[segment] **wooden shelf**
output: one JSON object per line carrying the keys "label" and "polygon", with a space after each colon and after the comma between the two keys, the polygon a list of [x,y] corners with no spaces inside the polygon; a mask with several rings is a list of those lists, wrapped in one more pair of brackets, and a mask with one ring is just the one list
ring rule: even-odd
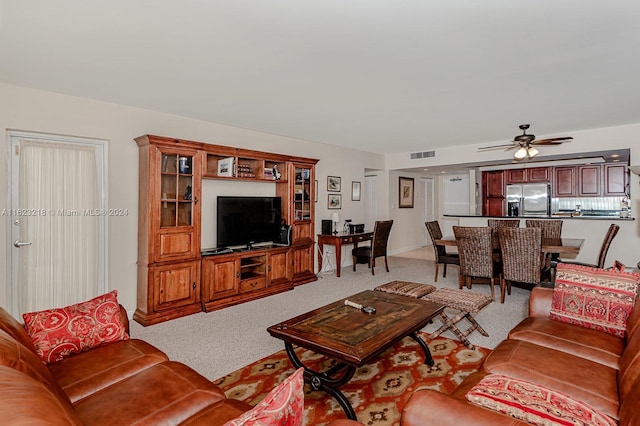
{"label": "wooden shelf", "polygon": [[[314,196],[312,184],[317,160],[313,159],[151,135],[144,135],[135,139],[139,147],[140,164],[139,181],[138,256],[138,287],[137,308],[134,318],[144,326],[205,310],[211,310],[255,299],[291,289],[296,285],[315,280],[313,256]],[[291,246],[205,257],[200,254],[201,230],[201,192],[203,179],[227,180],[250,183],[268,183],[274,185],[276,194],[282,201],[282,219],[293,228]],[[296,202],[295,190],[303,190],[305,200]],[[294,182],[294,176],[300,176],[299,182]]]}

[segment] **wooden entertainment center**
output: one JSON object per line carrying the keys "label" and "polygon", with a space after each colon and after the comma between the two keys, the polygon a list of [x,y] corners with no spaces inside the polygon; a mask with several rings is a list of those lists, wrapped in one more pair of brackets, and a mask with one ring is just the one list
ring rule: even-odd
{"label": "wooden entertainment center", "polygon": [[[317,280],[314,270],[314,180],[316,159],[284,155],[144,134],[135,140],[139,147],[139,196],[137,306],[133,319],[145,326],[192,314],[204,310],[209,311],[289,290],[295,286]],[[276,193],[282,200],[282,217],[292,228],[290,246],[259,247],[249,250],[235,250],[230,253],[201,255],[201,211],[202,179],[219,179],[275,185]]]}

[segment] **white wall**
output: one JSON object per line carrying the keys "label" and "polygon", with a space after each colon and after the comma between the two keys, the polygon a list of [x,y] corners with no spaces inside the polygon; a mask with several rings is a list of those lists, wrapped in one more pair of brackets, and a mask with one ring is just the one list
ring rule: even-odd
{"label": "white wall", "polygon": [[[316,176],[319,182],[319,197],[316,206],[316,230],[320,230],[320,219],[331,217],[327,207],[326,176],[342,176],[342,205],[341,216],[359,220],[363,218],[363,202],[351,201],[351,181],[364,182],[365,168],[384,169],[384,157],[380,155],[210,123],[139,109],[13,86],[0,83],[0,129],[48,133],[104,139],[108,141],[108,196],[109,208],[128,208],[129,216],[108,218],[108,287],[119,291],[119,301],[130,311],[135,309],[136,297],[138,148],[133,138],[145,134],[154,134],[211,143],[314,158],[319,159]],[[263,188],[253,188],[251,183],[237,182],[205,181],[203,196],[203,234],[213,229],[213,225],[204,215],[211,211],[210,203],[215,192],[226,193],[261,191],[270,191]],[[5,217],[0,230],[0,270],[6,271],[0,278],[0,306],[7,307],[8,255],[7,225],[9,218]],[[5,134],[0,151],[0,188],[0,206],[8,208],[7,139]],[[203,235],[203,244],[209,245],[213,236]]]}
{"label": "white wall", "polygon": [[[138,149],[133,138],[147,133],[218,144],[315,158],[319,159],[316,176],[319,192],[316,207],[316,230],[320,231],[320,221],[331,217],[327,205],[326,177],[341,176],[343,205],[340,215],[358,222],[364,220],[363,201],[351,201],[351,181],[364,182],[364,172],[378,174],[379,203],[377,215],[379,219],[391,218],[395,220],[388,252],[395,253],[421,246],[424,240],[422,219],[423,191],[415,190],[414,209],[398,209],[398,177],[402,175],[419,179],[419,175],[393,171],[401,168],[472,162],[498,158],[502,151],[478,153],[473,145],[466,149],[454,148],[436,149],[436,158],[410,161],[407,152],[386,156],[242,129],[139,109],[13,86],[0,83],[0,129],[50,133],[108,140],[108,200],[110,208],[127,208],[130,216],[109,218],[108,247],[108,288],[118,290],[120,300],[129,311],[135,308],[136,293]],[[552,148],[556,153],[589,151],[631,147],[632,164],[640,164],[640,124],[580,132],[566,132],[575,138],[573,142]],[[612,245],[612,253],[619,251],[619,259],[628,265],[638,262],[637,251],[640,241],[639,221],[627,223]],[[205,204],[215,191],[232,192],[253,191],[243,182],[206,181],[203,197]],[[8,208],[7,137],[3,138],[4,149],[0,149],[0,187],[0,205]],[[5,226],[0,226],[0,269],[8,271],[7,259],[9,244],[6,231],[9,218],[5,218]],[[589,246],[600,243],[603,235],[600,229],[583,229],[570,226],[568,232],[587,236]],[[638,176],[631,175],[632,215],[640,214],[640,191],[638,187]],[[7,272],[0,277],[0,306],[7,306]],[[440,178],[435,187],[435,196],[438,200],[442,190]],[[214,226],[203,217],[203,234]],[[581,260],[594,261],[589,248]],[[203,244],[210,245],[211,237],[203,236]],[[208,212],[209,206],[205,205],[203,212]],[[436,214],[441,217],[441,209]]]}

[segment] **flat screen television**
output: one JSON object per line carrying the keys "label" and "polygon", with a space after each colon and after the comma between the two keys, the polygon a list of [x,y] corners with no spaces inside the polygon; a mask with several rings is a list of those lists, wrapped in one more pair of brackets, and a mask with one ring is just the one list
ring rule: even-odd
{"label": "flat screen television", "polygon": [[217,215],[216,219],[217,243],[217,248],[238,246],[279,240],[281,221],[281,197],[241,196],[217,196]]}

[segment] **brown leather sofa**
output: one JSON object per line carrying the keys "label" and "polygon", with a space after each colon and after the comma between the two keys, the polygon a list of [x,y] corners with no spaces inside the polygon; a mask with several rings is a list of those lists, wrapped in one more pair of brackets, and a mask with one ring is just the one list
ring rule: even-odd
{"label": "brown leather sofa", "polygon": [[[142,340],[134,339],[108,344],[67,358],[59,362],[46,365],[38,358],[32,343],[23,326],[0,307],[0,412],[2,425],[23,424],[79,425],[147,424],[221,425],[250,409],[250,405],[226,397],[217,386],[184,364],[170,361],[164,353]],[[121,306],[122,318],[128,333],[129,325],[126,313]]]}
{"label": "brown leather sofa", "polygon": [[451,395],[431,390],[419,390],[413,394],[402,411],[401,426],[456,425],[522,425],[526,424],[506,415],[469,403],[464,395],[485,376],[491,373],[500,374],[538,384],[566,394],[575,400],[585,402],[625,426],[640,425],[640,311],[640,303],[636,303],[627,324],[627,335],[624,339],[602,332],[556,321],[549,320],[553,290],[548,288],[533,288],[529,305],[529,317],[525,319],[510,332],[508,338],[499,344],[486,359],[480,371],[467,377]]}

